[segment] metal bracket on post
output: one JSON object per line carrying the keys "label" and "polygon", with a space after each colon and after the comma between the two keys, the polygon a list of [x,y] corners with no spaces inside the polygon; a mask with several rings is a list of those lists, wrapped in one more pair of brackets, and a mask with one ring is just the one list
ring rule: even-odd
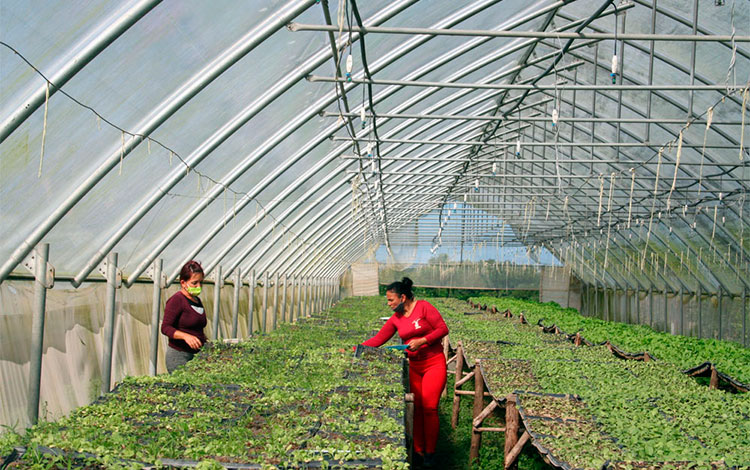
{"label": "metal bracket on post", "polygon": [[[43,285],[46,289],[50,289],[54,287],[55,269],[50,262],[46,263],[45,277],[42,281]],[[36,250],[32,250],[29,255],[25,258],[21,264],[25,268],[31,273],[35,275]]]}
{"label": "metal bracket on post", "polygon": [[[154,264],[151,264],[145,272],[144,270],[144,274],[149,280],[155,281],[154,276]],[[167,287],[167,277],[166,273],[162,271],[161,274],[161,279],[159,285],[162,289]],[[104,261],[103,264],[105,267],[105,273],[106,271],[106,261]],[[121,283],[121,271],[118,269],[120,272],[119,278]],[[101,271],[101,265],[100,267],[100,273]]]}
{"label": "metal bracket on post", "polygon": [[[107,261],[106,259],[101,262],[97,268],[97,272],[106,278],[107,276]],[[122,271],[120,268],[116,268],[116,279],[115,288],[118,289],[122,287]],[[166,287],[166,276],[164,279],[164,287]]]}

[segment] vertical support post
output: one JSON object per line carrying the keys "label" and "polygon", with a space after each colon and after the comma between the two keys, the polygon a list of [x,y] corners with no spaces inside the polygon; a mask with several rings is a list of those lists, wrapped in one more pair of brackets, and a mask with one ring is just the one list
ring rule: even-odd
{"label": "vertical support post", "polygon": [[110,392],[111,379],[115,318],[117,279],[117,273],[118,253],[108,253],[106,268],[107,290],[105,309],[105,322],[103,340],[104,340],[103,363],[104,368],[102,373],[101,394]]}
{"label": "vertical support post", "polygon": [[273,311],[272,326],[272,330],[275,330],[277,327],[277,318],[279,311],[279,274],[277,271],[274,276],[274,302]]}
{"label": "vertical support post", "polygon": [[711,365],[711,373],[709,387],[711,389],[717,389],[719,384],[718,379],[718,373],[714,365],[712,363]]}
{"label": "vertical support post", "polygon": [[301,318],[305,315],[302,310],[303,306],[303,287],[304,279],[300,276],[297,280],[297,305],[296,312],[297,318]]}
{"label": "vertical support post", "polygon": [[719,285],[718,300],[718,339],[721,340],[722,338],[722,327],[723,293],[723,289]]}
{"label": "vertical support post", "polygon": [[48,283],[47,278],[47,268],[49,253],[49,243],[41,243],[36,248],[34,258],[34,274],[35,278],[34,291],[34,309],[32,321],[32,342],[30,358],[30,364],[27,409],[29,425],[37,424],[40,396],[41,375],[43,352],[44,326],[46,311],[46,295]]}
{"label": "vertical support post", "polygon": [[269,273],[266,271],[263,275],[263,291],[261,312],[261,316],[262,332],[267,334],[267,318],[268,296]]}
{"label": "vertical support post", "polygon": [[603,288],[604,313],[606,321],[611,321],[611,307],[610,305],[612,296],[611,296],[607,285],[604,285]]}
{"label": "vertical support post", "polygon": [[637,321],[636,323],[640,324],[641,322],[640,318],[641,318],[640,297],[640,286],[636,286],[635,295],[636,309],[637,317]]}
{"label": "vertical support post", "polygon": [[283,287],[281,307],[281,318],[282,322],[286,322],[287,298],[288,283],[289,277],[285,272],[283,280]]}
{"label": "vertical support post", "polygon": [[[484,407],[484,383],[480,365],[481,362],[478,358],[475,362],[474,371],[474,383],[475,383],[472,419],[480,414]],[[481,441],[482,433],[477,431],[472,424],[472,433],[470,449],[470,466],[479,459],[479,450],[481,446]]]}
{"label": "vertical support post", "polygon": [[295,308],[296,298],[295,294],[296,284],[296,275],[292,275],[290,279],[290,287],[289,312],[290,323],[294,322],[296,310]]}
{"label": "vertical support post", "polygon": [[[518,441],[519,419],[519,413],[516,407],[514,394],[509,394],[506,400],[505,437],[504,455],[508,456]],[[515,461],[513,464],[504,468],[507,470],[517,470],[517,464]]]}
{"label": "vertical support post", "polygon": [[458,422],[460,407],[460,395],[454,393],[460,388],[456,385],[463,377],[463,371],[464,361],[462,343],[459,341],[457,345],[456,358],[455,365],[453,406],[452,410],[451,425],[454,430],[456,427]]}
{"label": "vertical support post", "polygon": [[631,289],[629,283],[625,289],[624,293],[625,303],[625,317],[622,323],[630,323],[632,315],[632,306],[630,294]]}
{"label": "vertical support post", "polygon": [[317,278],[316,281],[316,309],[318,313],[322,312],[323,308],[322,293],[323,279],[321,278]]}
{"label": "vertical support post", "polygon": [[[449,339],[448,335],[447,335],[442,338],[441,342],[443,347],[443,354],[445,359],[447,364],[447,362],[449,357]],[[447,381],[446,379],[446,383],[441,394],[441,399],[447,397]]]}
{"label": "vertical support post", "polygon": [[649,289],[649,313],[650,317],[649,326],[653,327],[653,285],[651,285]]}
{"label": "vertical support post", "polygon": [[700,338],[704,337],[702,335],[702,291],[700,283],[698,285],[697,297],[698,305],[698,337]]}
{"label": "vertical support post", "polygon": [[680,334],[684,336],[684,302],[683,304],[684,298],[684,290],[682,286],[681,286],[679,291],[679,295],[680,317]]}
{"label": "vertical support post", "polygon": [[667,287],[665,282],[665,287],[663,292],[664,296],[664,328],[663,332],[667,330],[667,326],[669,323],[668,318],[669,320],[668,313],[668,292]]}
{"label": "vertical support post", "polygon": [[742,302],[742,306],[743,318],[742,322],[743,340],[742,342],[744,347],[747,347],[747,331],[746,327],[747,311],[747,286],[743,287]]}
{"label": "vertical support post", "polygon": [[306,316],[309,317],[312,313],[311,297],[312,287],[312,279],[308,276],[306,283],[306,292],[305,299],[306,309],[305,307],[306,312]]}
{"label": "vertical support post", "polygon": [[163,261],[161,258],[154,260],[153,269],[153,284],[152,307],[151,328],[150,349],[149,376],[155,376],[157,371],[158,348],[159,330],[160,329],[159,322],[161,306],[162,272]]}
{"label": "vertical support post", "polygon": [[247,322],[248,330],[248,335],[249,337],[253,336],[254,318],[254,296],[256,285],[256,279],[255,270],[251,270],[250,274],[248,296],[248,318]]}
{"label": "vertical support post", "polygon": [[221,289],[223,282],[222,265],[217,265],[215,273],[214,293],[213,302],[212,336],[212,340],[217,340],[219,336],[220,303],[221,297]]}
{"label": "vertical support post", "polygon": [[231,338],[237,338],[238,336],[239,303],[242,283],[241,274],[241,270],[238,266],[235,273],[234,286],[234,294],[232,308],[232,323]]}

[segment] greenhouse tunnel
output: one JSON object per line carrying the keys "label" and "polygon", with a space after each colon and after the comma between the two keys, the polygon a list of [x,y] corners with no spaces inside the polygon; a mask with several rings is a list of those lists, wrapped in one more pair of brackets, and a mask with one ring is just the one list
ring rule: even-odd
{"label": "greenhouse tunnel", "polygon": [[747,347],[750,276],[750,116],[750,2],[743,0],[520,0],[420,1],[286,0],[231,2],[144,0],[78,2],[3,0],[0,4],[0,304],[0,425],[24,429],[43,417],[56,418],[91,402],[125,377],[163,374],[166,339],[158,330],[165,300],[179,288],[179,269],[193,258],[204,265],[208,338],[243,338],[275,328],[278,322],[322,311],[346,296],[378,293],[378,286],[410,273],[419,287],[539,291],[539,298],[606,320],[644,325],[675,335],[725,340]]}

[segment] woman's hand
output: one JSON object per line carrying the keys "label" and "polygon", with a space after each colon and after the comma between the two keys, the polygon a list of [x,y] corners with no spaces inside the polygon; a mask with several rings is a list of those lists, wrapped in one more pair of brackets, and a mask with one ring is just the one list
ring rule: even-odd
{"label": "woman's hand", "polygon": [[407,349],[411,351],[415,351],[419,349],[422,346],[428,342],[425,338],[417,338],[409,341]]}
{"label": "woman's hand", "polygon": [[188,346],[192,349],[197,350],[202,346],[200,339],[195,336],[181,331],[177,331],[174,335],[174,339],[180,339],[186,342]]}

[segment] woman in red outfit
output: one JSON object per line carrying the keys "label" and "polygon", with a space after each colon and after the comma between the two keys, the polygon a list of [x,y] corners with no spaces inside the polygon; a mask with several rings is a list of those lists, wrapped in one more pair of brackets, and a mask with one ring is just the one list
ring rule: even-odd
{"label": "woman in red outfit", "polygon": [[433,467],[439,427],[438,408],[439,399],[446,382],[446,362],[441,342],[442,338],[448,334],[448,329],[438,310],[428,302],[423,300],[415,300],[412,291],[413,282],[407,277],[400,282],[394,282],[386,287],[386,297],[388,305],[394,312],[377,334],[361,344],[366,346],[379,347],[388,341],[396,331],[408,348],[410,388],[415,398],[414,423],[414,450],[423,457],[424,467]]}
{"label": "woman in red outfit", "polygon": [[200,264],[195,261],[190,261],[183,266],[180,273],[180,283],[181,289],[166,302],[164,316],[161,328],[162,333],[169,338],[165,357],[167,369],[170,374],[178,367],[188,363],[207,340],[203,330],[207,323],[205,312],[200,297],[204,273]]}

